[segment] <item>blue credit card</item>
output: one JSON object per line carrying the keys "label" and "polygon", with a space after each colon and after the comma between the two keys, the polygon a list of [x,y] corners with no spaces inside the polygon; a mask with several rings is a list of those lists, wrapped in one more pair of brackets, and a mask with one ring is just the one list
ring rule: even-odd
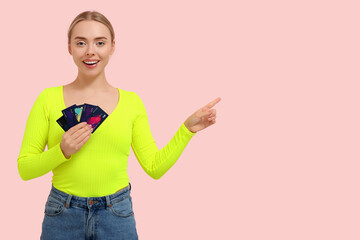
{"label": "blue credit card", "polygon": [[74,106],[75,108],[76,104],[73,105],[63,110],[62,111],[63,114],[69,127],[70,128],[78,124],[78,120],[77,122],[73,109]]}

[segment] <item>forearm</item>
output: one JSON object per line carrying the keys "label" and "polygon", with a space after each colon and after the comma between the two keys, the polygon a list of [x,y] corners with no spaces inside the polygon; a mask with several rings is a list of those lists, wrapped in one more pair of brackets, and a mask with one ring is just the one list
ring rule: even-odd
{"label": "forearm", "polygon": [[145,172],[154,179],[158,179],[162,177],[175,163],[179,158],[182,153],[190,140],[195,133],[190,132],[183,123],[168,144],[160,150],[157,149],[156,144],[148,144],[146,154],[141,155],[134,151],[137,158],[140,159],[140,163]]}
{"label": "forearm", "polygon": [[71,155],[69,159],[66,158],[60,148],[60,143],[59,143],[50,149],[41,153],[26,153],[20,154],[18,160],[17,159],[18,165],[18,170],[21,178],[26,181],[32,179],[39,177],[49,172],[61,164],[67,161],[71,160]]}

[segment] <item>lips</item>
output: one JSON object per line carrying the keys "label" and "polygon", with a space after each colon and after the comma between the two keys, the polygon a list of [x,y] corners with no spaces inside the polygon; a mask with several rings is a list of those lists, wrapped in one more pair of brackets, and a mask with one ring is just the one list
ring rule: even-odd
{"label": "lips", "polygon": [[100,61],[101,60],[93,59],[87,59],[83,61],[84,65],[88,68],[95,68],[98,64]]}

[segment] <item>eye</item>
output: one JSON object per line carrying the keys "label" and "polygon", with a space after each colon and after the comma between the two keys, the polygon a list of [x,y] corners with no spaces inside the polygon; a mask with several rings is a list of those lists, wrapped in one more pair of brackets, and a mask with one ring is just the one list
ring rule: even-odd
{"label": "eye", "polygon": [[78,43],[85,43],[82,41],[81,41],[76,44],[81,46],[82,44],[81,45]]}
{"label": "eye", "polygon": [[102,42],[97,42],[99,43],[103,43],[101,44],[99,45],[102,46],[106,43]]}

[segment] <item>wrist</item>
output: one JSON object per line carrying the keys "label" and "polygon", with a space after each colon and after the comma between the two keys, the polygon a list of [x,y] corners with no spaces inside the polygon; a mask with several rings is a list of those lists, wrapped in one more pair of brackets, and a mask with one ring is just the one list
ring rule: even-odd
{"label": "wrist", "polygon": [[67,155],[63,150],[61,146],[61,145],[60,143],[60,148],[62,153],[66,159],[68,159],[72,156],[71,155]]}
{"label": "wrist", "polygon": [[193,131],[187,126],[187,124],[185,120],[184,125],[187,129],[189,131],[192,133],[197,133]]}

